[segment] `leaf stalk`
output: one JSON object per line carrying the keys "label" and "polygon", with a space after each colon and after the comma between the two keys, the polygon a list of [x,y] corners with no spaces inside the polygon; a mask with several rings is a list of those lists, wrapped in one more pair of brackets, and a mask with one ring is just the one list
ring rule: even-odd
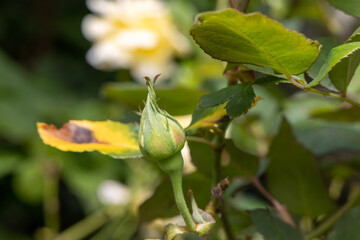
{"label": "leaf stalk", "polygon": [[309,92],[322,95],[325,97],[330,97],[341,100],[347,102],[355,107],[359,108],[360,110],[360,103],[357,102],[349,98],[338,93],[334,93],[322,91],[314,88],[306,88],[306,85],[303,84],[297,81],[290,76],[288,76],[288,80],[295,86],[307,92]]}

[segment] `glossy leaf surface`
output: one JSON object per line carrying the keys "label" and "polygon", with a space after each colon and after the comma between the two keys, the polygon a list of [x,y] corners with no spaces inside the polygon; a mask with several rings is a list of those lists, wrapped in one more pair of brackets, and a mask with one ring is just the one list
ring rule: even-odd
{"label": "glossy leaf surface", "polygon": [[283,26],[277,22],[259,13],[248,14],[244,14],[232,9],[222,11],[206,13],[199,15],[195,24],[191,31],[191,34],[200,47],[208,54],[214,58],[233,63],[247,63],[272,68],[275,72],[282,73],[286,75],[296,75],[306,71],[313,63],[316,59],[319,53],[319,43],[308,39],[302,35],[294,31],[288,30]]}
{"label": "glossy leaf surface", "polygon": [[220,105],[212,107],[202,108],[198,107],[195,111],[192,116],[192,120],[190,125],[186,130],[187,133],[191,133],[196,131],[197,129],[206,127],[210,127],[214,126],[219,123],[226,121],[227,121],[231,118],[227,115],[225,107],[226,103]]}
{"label": "glossy leaf surface", "polygon": [[255,94],[252,87],[250,83],[239,83],[241,84],[234,85],[227,87],[215,92],[208,95],[203,96],[200,101],[199,106],[204,108],[208,107],[212,107],[226,102],[226,111],[230,117],[235,117],[243,114],[247,112],[252,106],[255,102]]}

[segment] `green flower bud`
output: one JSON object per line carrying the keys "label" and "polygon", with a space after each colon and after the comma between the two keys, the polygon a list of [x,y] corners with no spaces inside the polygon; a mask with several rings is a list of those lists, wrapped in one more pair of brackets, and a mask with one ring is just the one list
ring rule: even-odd
{"label": "green flower bud", "polygon": [[164,159],[170,158],[181,151],[185,143],[185,132],[179,122],[166,112],[159,108],[156,102],[156,97],[154,89],[154,84],[159,75],[157,75],[153,82],[147,77],[146,78],[148,89],[148,94],[146,103],[141,116],[140,126],[138,138],[139,138],[139,146],[142,153],[146,158],[159,162]]}

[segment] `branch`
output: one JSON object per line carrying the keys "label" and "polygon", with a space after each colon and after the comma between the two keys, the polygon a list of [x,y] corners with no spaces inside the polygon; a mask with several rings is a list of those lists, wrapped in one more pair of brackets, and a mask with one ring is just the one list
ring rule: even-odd
{"label": "branch", "polygon": [[247,8],[249,4],[250,0],[242,0],[240,5],[239,7],[239,11],[245,13],[246,13]]}
{"label": "branch", "polygon": [[[221,160],[222,152],[225,146],[224,145],[224,141],[226,129],[228,127],[229,123],[224,123],[218,126],[221,131],[217,132],[219,133],[214,137],[212,144],[213,150],[215,154],[214,172],[213,175],[214,185],[216,186],[220,180],[221,178]],[[223,228],[227,237],[228,240],[233,240],[235,239],[228,219],[227,216],[224,204],[224,202],[222,202],[219,206],[218,208],[221,214],[220,218],[222,222]],[[213,204],[216,208],[217,203],[219,202],[217,198],[213,198]]]}
{"label": "branch", "polygon": [[237,9],[238,9],[238,4],[237,0],[230,0],[230,4],[232,8]]}
{"label": "branch", "polygon": [[120,211],[117,211],[112,208],[110,208],[104,207],[104,208],[90,215],[89,216],[73,225],[55,237],[54,240],[59,240],[78,239],[82,239],[84,238],[104,225],[113,219],[118,217],[125,213],[120,209],[116,209]]}
{"label": "branch", "polygon": [[264,187],[260,182],[258,178],[252,178],[251,180],[254,185],[263,195],[265,197],[272,203],[276,210],[279,214],[282,219],[287,223],[296,228],[296,225],[292,217],[289,213],[286,207],[277,201]]}
{"label": "branch", "polygon": [[360,110],[360,104],[357,102],[345,96],[343,96],[339,93],[335,93],[327,92],[319,90],[312,88],[306,88],[305,85],[297,81],[290,76],[289,75],[288,79],[293,85],[305,91],[314,93],[322,95],[326,97],[326,96],[338,99],[349,103],[355,107],[359,108]]}
{"label": "branch", "polygon": [[336,223],[339,218],[343,216],[343,214],[349,210],[357,204],[360,200],[360,186],[356,186],[353,193],[354,196],[353,196],[349,199],[347,203],[340,208],[331,216],[321,224],[312,232],[305,238],[309,240],[313,239],[321,235],[327,231]]}

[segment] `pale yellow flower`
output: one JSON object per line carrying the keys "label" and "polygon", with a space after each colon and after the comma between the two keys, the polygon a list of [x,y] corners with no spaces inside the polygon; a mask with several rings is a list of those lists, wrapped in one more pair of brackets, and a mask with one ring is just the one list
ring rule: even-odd
{"label": "pale yellow flower", "polygon": [[190,44],[187,38],[178,31],[171,18],[169,11],[164,3],[158,0],[88,0],[87,3],[89,9],[94,13],[85,17],[82,24],[82,31],[86,38],[94,43],[88,52],[86,57],[88,62],[96,68],[104,70],[114,70],[124,68],[129,68],[133,76],[137,79],[141,79],[145,76],[153,77],[157,74],[161,73],[163,79],[170,75],[173,71],[175,67],[173,60],[174,56],[184,56],[190,52]]}

